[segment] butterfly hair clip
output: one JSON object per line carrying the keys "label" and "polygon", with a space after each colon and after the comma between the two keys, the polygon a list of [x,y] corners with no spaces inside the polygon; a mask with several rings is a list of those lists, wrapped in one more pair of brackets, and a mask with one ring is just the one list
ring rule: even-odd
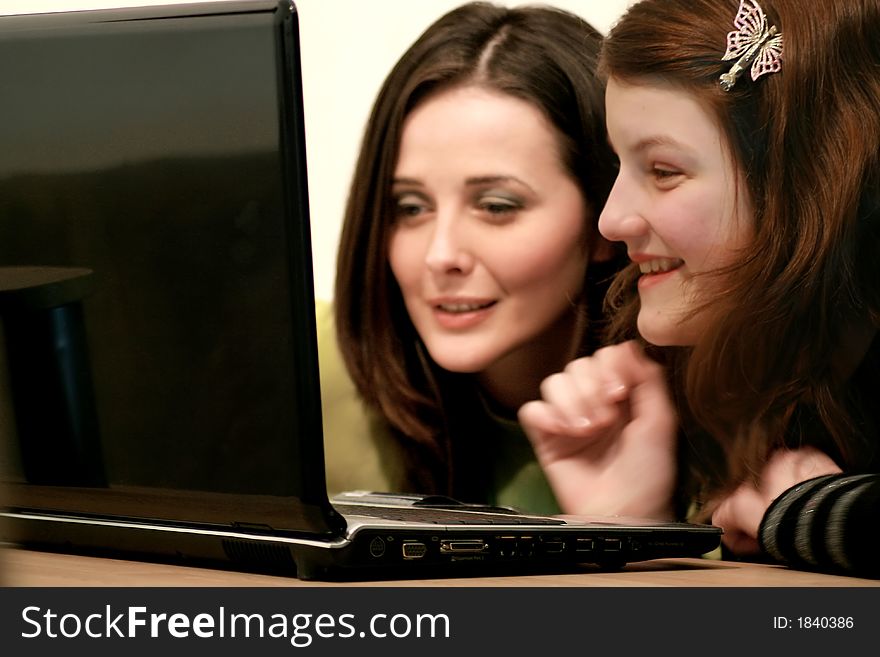
{"label": "butterfly hair clip", "polygon": [[734,22],[735,30],[727,34],[727,49],[721,61],[737,60],[728,72],[720,76],[720,85],[724,91],[730,91],[744,70],[751,64],[751,77],[753,81],[766,74],[780,72],[782,63],[783,39],[775,26],[768,26],[768,21],[762,9],[755,0],[741,0]]}

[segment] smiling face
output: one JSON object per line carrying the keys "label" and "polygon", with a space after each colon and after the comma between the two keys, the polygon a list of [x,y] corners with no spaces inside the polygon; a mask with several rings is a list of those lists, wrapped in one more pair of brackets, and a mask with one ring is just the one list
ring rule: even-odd
{"label": "smiling face", "polygon": [[570,308],[580,294],[587,264],[586,239],[589,212],[581,189],[563,165],[555,130],[541,112],[527,101],[468,85],[443,91],[419,105],[406,119],[393,186],[396,211],[389,244],[390,264],[411,319],[432,358],[447,371],[480,373],[489,378],[504,372],[552,366],[553,354],[569,351],[575,315]]}
{"label": "smiling face", "polygon": [[748,193],[738,177],[721,133],[712,115],[689,93],[671,87],[649,84],[629,84],[611,77],[605,90],[608,136],[620,160],[620,171],[599,221],[599,231],[609,240],[625,242],[630,259],[639,264],[642,274],[637,284],[641,303],[637,329],[648,342],[662,346],[694,344],[704,327],[700,315],[687,316],[698,304],[709,300],[708,278],[698,276],[732,263],[737,250],[746,244],[751,235],[753,222]]}

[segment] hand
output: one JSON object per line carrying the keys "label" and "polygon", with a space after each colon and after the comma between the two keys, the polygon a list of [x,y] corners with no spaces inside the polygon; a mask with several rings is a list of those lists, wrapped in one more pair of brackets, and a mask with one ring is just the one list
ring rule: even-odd
{"label": "hand", "polygon": [[793,450],[781,449],[774,452],[762,470],[758,487],[751,482],[745,482],[733,493],[723,500],[712,515],[712,523],[724,529],[723,544],[735,554],[745,556],[757,554],[760,550],[757,536],[761,520],[773,500],[790,487],[803,481],[822,475],[840,473],[841,469],[824,453],[812,447],[806,447]]}
{"label": "hand", "polygon": [[542,399],[524,404],[519,410],[519,419],[533,445],[537,457],[564,513],[582,515],[625,515],[666,519],[673,518],[672,496],[676,478],[675,442],[678,422],[667,388],[662,368],[646,356],[634,341],[599,349],[593,356],[572,361],[562,372],[546,378],[541,386]]}

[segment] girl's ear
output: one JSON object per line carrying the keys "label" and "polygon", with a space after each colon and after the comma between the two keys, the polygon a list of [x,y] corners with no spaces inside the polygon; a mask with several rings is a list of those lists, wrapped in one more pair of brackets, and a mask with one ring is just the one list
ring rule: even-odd
{"label": "girl's ear", "polygon": [[595,236],[590,255],[591,261],[598,262],[606,262],[612,260],[616,254],[616,243],[609,241],[597,232]]}

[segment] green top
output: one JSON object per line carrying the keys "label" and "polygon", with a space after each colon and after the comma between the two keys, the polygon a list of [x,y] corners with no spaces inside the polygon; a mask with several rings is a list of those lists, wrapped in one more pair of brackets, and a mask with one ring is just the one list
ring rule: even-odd
{"label": "green top", "polygon": [[[317,301],[316,307],[327,485],[330,496],[345,490],[363,490],[387,492],[423,492],[403,490],[403,468],[400,445],[393,440],[383,419],[367,409],[361,401],[347,372],[337,347],[332,308],[328,302]],[[500,417],[485,408],[487,416],[497,430],[489,436],[491,453],[495,455],[491,471],[487,473],[490,504],[514,507],[528,513],[555,514],[561,511],[544,475],[534,456],[530,443],[516,420]]]}

